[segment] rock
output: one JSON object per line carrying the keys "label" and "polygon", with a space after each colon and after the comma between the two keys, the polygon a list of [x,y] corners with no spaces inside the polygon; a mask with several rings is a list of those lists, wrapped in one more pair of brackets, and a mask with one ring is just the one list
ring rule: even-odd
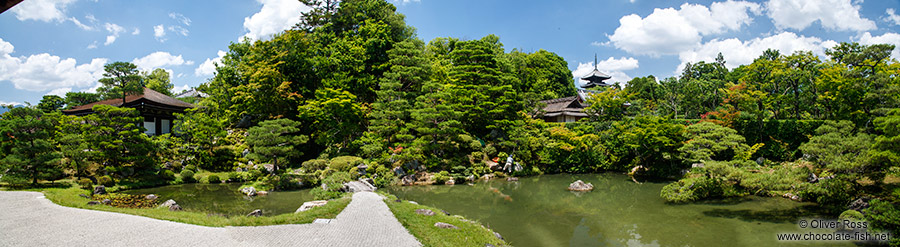
{"label": "rock", "polygon": [[247,166],[248,167],[252,167],[253,169],[257,169],[257,167],[252,161],[248,161]]}
{"label": "rock", "polygon": [[244,149],[241,154],[242,154],[242,157],[246,157],[249,153],[249,149]]}
{"label": "rock", "polygon": [[519,178],[515,177],[509,177],[508,176],[507,181],[519,181]]}
{"label": "rock", "polygon": [[416,208],[415,213],[427,216],[431,216],[435,215],[435,212],[431,211],[433,210],[425,209],[417,209]]}
{"label": "rock", "polygon": [[89,205],[95,205],[102,204],[98,201],[90,201],[86,204]]}
{"label": "rock", "polygon": [[275,167],[274,164],[262,164],[262,166],[267,172],[272,173],[275,171]]}
{"label": "rock", "polygon": [[857,199],[850,203],[848,209],[853,210],[860,212],[864,212],[865,209],[869,208],[869,202],[871,198],[868,198],[862,197]]}
{"label": "rock", "polygon": [[179,211],[183,210],[181,206],[180,208],[180,205],[176,204],[172,204],[174,205],[169,206],[169,210],[172,211]]}
{"label": "rock", "polygon": [[395,202],[399,202],[398,203],[403,201],[400,199],[396,199]]}
{"label": "rock", "polygon": [[495,232],[493,232],[494,236],[501,240],[505,240],[504,239],[499,233]]}
{"label": "rock", "polygon": [[791,193],[786,193],[782,196],[785,198],[787,198],[796,201],[801,201],[801,198],[797,195],[795,195]]}
{"label": "rock", "polygon": [[262,216],[263,212],[259,209],[253,211],[247,215],[248,217],[252,216],[257,217]]}
{"label": "rock", "polygon": [[145,198],[145,199],[150,200],[154,200],[158,199],[158,196],[157,196],[153,194],[148,194],[150,195],[146,195]]}
{"label": "rock", "polygon": [[87,199],[91,199],[92,198],[84,194],[79,194],[79,196]]}
{"label": "rock", "polygon": [[401,184],[405,186],[414,185],[416,181],[416,177],[414,174],[410,174],[401,178]]}
{"label": "rock", "polygon": [[93,194],[96,195],[100,195],[107,194],[106,189],[105,191],[105,186],[101,185],[94,187]]}
{"label": "rock", "polygon": [[107,205],[111,203],[111,200],[109,199],[104,199],[100,202],[103,204]]}
{"label": "rock", "polygon": [[703,163],[693,163],[691,167],[694,168],[704,168],[705,166],[705,164]]}
{"label": "rock", "polygon": [[454,179],[450,179],[446,181],[445,184],[446,185],[455,185],[455,183],[456,183]]}
{"label": "rock", "polygon": [[358,171],[359,175],[363,176],[366,175],[366,169],[369,167],[365,164],[361,164],[357,166]]}
{"label": "rock", "polygon": [[450,215],[450,213],[444,210],[441,210],[441,212],[448,216]]}
{"label": "rock", "polygon": [[400,167],[399,166],[392,169],[392,173],[393,171],[397,177],[402,177],[406,175],[405,171]]}
{"label": "rock", "polygon": [[474,175],[471,175],[466,177],[466,181],[473,182],[477,179],[476,178]]}
{"label": "rock", "polygon": [[495,246],[489,243],[485,244],[485,247],[495,247]]}
{"label": "rock", "polygon": [[813,173],[809,173],[809,174],[807,179],[809,183],[815,183],[819,181],[819,178]]}
{"label": "rock", "polygon": [[486,180],[490,180],[494,178],[496,176],[493,174],[486,174],[482,176],[481,179]]}
{"label": "rock", "polygon": [[326,205],[328,201],[326,200],[319,200],[317,201],[312,201],[304,202],[294,213],[306,211],[315,207]]}
{"label": "rock", "polygon": [[592,184],[590,183],[586,183],[581,180],[578,180],[574,182],[569,185],[568,190],[573,191],[590,191],[594,188]]}
{"label": "rock", "polygon": [[266,191],[259,191],[258,190],[257,195],[268,195],[268,192]]}
{"label": "rock", "polygon": [[414,201],[408,201],[409,203],[418,205],[418,203]]}
{"label": "rock", "polygon": [[254,196],[258,193],[257,192],[255,188],[251,186],[252,187],[246,187],[239,190],[244,194],[248,196]]}
{"label": "rock", "polygon": [[165,207],[167,208],[172,206],[173,205],[177,205],[176,201],[169,199],[158,206],[159,208],[163,208]]}
{"label": "rock", "polygon": [[497,162],[489,161],[485,161],[485,163],[490,170],[493,171],[501,171],[503,167],[499,164]]}
{"label": "rock", "polygon": [[433,225],[436,227],[444,229],[458,229],[460,228],[451,224],[441,222],[437,222]]}
{"label": "rock", "polygon": [[364,179],[360,179],[360,181],[367,183],[367,184],[373,186],[371,187],[375,188],[374,184],[374,180],[371,178],[362,178]]}

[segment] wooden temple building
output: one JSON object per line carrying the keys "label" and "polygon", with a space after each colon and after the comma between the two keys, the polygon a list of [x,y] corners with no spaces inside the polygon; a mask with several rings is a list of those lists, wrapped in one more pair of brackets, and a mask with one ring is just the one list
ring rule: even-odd
{"label": "wooden temple building", "polygon": [[136,108],[144,119],[143,125],[146,130],[146,135],[154,135],[171,133],[173,127],[174,113],[183,113],[186,109],[195,107],[195,106],[145,87],[142,94],[125,96],[124,105],[122,98],[110,99],[79,106],[67,110],[63,110],[63,114],[81,116],[93,113],[92,108],[95,105],[110,105],[118,107]]}
{"label": "wooden temple building", "polygon": [[543,114],[539,116],[547,122],[575,122],[588,116],[584,111],[587,106],[585,101],[589,96],[589,94],[596,92],[589,89],[600,87],[606,87],[614,85],[604,82],[612,77],[599,71],[596,66],[597,63],[595,55],[594,70],[580,78],[582,82],[581,89],[576,90],[578,95],[567,97],[540,101],[546,105],[543,109]]}

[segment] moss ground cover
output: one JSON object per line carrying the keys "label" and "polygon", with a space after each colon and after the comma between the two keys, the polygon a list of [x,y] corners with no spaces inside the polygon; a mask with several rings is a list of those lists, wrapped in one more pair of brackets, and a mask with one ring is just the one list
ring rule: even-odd
{"label": "moss ground cover", "polygon": [[[432,207],[410,203],[409,201],[396,202],[397,197],[388,193],[379,192],[387,197],[386,202],[394,215],[404,227],[420,241],[425,246],[485,246],[487,243],[495,246],[508,246],[506,242],[496,237],[491,230],[481,225],[480,223],[468,220],[458,215],[449,216],[442,213],[440,209]],[[459,229],[444,229],[433,226],[438,222],[444,222],[459,227]],[[433,217],[415,213],[415,209],[429,209],[436,213]]]}

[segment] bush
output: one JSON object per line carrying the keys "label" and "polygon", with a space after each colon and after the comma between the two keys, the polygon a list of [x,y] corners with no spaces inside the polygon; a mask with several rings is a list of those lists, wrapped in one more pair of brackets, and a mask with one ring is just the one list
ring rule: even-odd
{"label": "bush", "polygon": [[359,157],[353,156],[341,156],[332,159],[328,167],[337,171],[345,172],[349,171],[353,167],[355,167],[363,163],[363,159]]}
{"label": "bush", "polygon": [[168,180],[170,181],[175,179],[175,175],[174,171],[166,169],[167,170],[161,170],[160,173],[160,177],[166,180]]}
{"label": "bush", "polygon": [[79,185],[82,189],[91,190],[93,186],[93,182],[90,179],[86,178],[82,178],[78,180],[78,183]]}
{"label": "bush", "polygon": [[322,180],[322,184],[323,184],[325,188],[320,187],[316,188],[311,191],[316,200],[323,200],[340,198],[343,194],[342,190],[344,183],[351,181],[351,177],[349,173],[345,172],[336,172]]}
{"label": "bush", "polygon": [[194,180],[194,172],[188,169],[185,169],[180,173],[182,181],[185,182],[193,182]]}
{"label": "bush", "polygon": [[447,182],[447,181],[452,178],[449,176],[449,172],[445,171],[442,171],[434,175],[433,179],[434,179],[435,184],[443,184]]}
{"label": "bush", "polygon": [[183,171],[186,170],[194,172],[197,172],[197,167],[194,165],[188,165],[183,168]]}
{"label": "bush", "polygon": [[248,181],[255,181],[259,179],[263,176],[263,172],[261,170],[257,169],[252,169],[248,171],[247,175],[248,175],[245,180]]}
{"label": "bush", "polygon": [[311,160],[308,160],[302,163],[301,166],[305,172],[309,173],[325,169],[328,165],[328,160],[322,159],[315,159]]}
{"label": "bush", "polygon": [[216,184],[221,183],[221,180],[217,175],[213,174],[211,176],[210,174],[207,178],[208,183],[212,184]]}
{"label": "bush", "polygon": [[676,203],[685,203],[703,199],[716,198],[725,195],[730,186],[720,179],[711,178],[704,176],[698,177],[686,178],[669,184],[663,187],[660,193],[661,195],[666,201]]}
{"label": "bush", "polygon": [[98,183],[107,187],[111,187],[111,186],[115,185],[114,181],[109,175],[105,175],[98,178]]}

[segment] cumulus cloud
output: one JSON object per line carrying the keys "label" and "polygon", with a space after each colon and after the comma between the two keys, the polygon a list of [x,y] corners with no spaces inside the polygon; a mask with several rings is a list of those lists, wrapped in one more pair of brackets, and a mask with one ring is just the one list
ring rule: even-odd
{"label": "cumulus cloud", "polygon": [[191,65],[195,62],[184,60],[180,54],[176,56],[166,52],[157,51],[146,56],[139,58],[134,59],[132,63],[138,66],[139,70],[148,71],[165,66],[169,66],[172,65],[176,66],[185,65]]}
{"label": "cumulus cloud", "polygon": [[300,21],[301,14],[308,12],[311,8],[295,0],[256,0],[263,5],[260,11],[244,19],[243,26],[248,32],[241,37],[253,40],[257,40],[266,38],[290,28]]}
{"label": "cumulus cloud", "polygon": [[[596,68],[600,71],[611,76],[611,79],[605,81],[614,83],[617,82],[621,84],[631,80],[633,78],[622,71],[630,70],[638,68],[638,60],[630,57],[628,58],[622,57],[617,59],[609,56],[609,58],[598,62]],[[589,62],[587,63],[580,63],[572,73],[573,77],[575,78],[579,85],[584,85],[585,81],[580,80],[581,77],[591,72],[595,67],[593,62]]]}
{"label": "cumulus cloud", "polygon": [[66,88],[60,88],[54,89],[45,94],[46,95],[56,95],[64,98],[66,93],[71,92],[72,88],[68,87],[64,87]]}
{"label": "cumulus cloud", "polygon": [[187,90],[191,89],[191,87],[185,84],[184,85],[178,86],[172,87],[174,88],[170,91],[173,92],[171,93],[178,94]]}
{"label": "cumulus cloud", "polygon": [[42,21],[46,22],[55,21],[61,22],[67,19],[66,16],[65,11],[68,5],[76,1],[74,0],[31,0],[27,1],[24,1],[14,6],[11,10],[15,15],[17,19],[21,21],[32,20]]}
{"label": "cumulus cloud", "polygon": [[[884,44],[890,44],[900,47],[900,34],[889,32],[883,34],[879,36],[873,36],[868,32],[866,32],[853,39],[863,45]],[[892,58],[900,60],[900,48],[895,48],[892,52],[891,56]]]}
{"label": "cumulus cloud", "polygon": [[883,20],[894,25],[900,25],[900,15],[898,15],[896,14],[894,9],[890,8],[889,7],[886,11],[887,16],[884,17]]}
{"label": "cumulus cloud", "polygon": [[20,102],[10,101],[0,101],[0,106],[11,105],[22,105],[24,104]]}
{"label": "cumulus cloud", "polygon": [[120,33],[124,32],[125,30],[124,28],[116,24],[110,23],[104,23],[104,28],[111,34],[106,37],[106,41],[103,45],[109,45],[113,43],[119,37]]}
{"label": "cumulus cloud", "polygon": [[161,23],[160,25],[154,26],[153,31],[154,29],[154,36],[158,41],[163,42],[167,39],[165,37],[166,34],[164,26]]}
{"label": "cumulus cloud", "polygon": [[635,14],[628,15],[619,19],[620,25],[613,34],[608,36],[610,43],[617,48],[631,53],[655,56],[673,54],[696,47],[701,41],[704,35],[718,34],[734,30],[738,30],[744,25],[752,23],[753,19],[750,14],[761,14],[761,6],[755,3],[731,0],[724,2],[714,2],[708,7],[696,4],[682,4],[678,10],[672,8],[656,9],[649,15],[643,18]]}
{"label": "cumulus cloud", "polygon": [[226,55],[225,51],[220,50],[216,53],[218,57],[210,59],[208,58],[195,69],[195,75],[200,76],[209,76],[214,74],[216,68],[216,64],[220,64],[222,59]]}
{"label": "cumulus cloud", "polygon": [[812,25],[812,23],[817,21],[826,29],[841,31],[863,31],[877,29],[874,22],[861,16],[859,3],[854,3],[849,0],[771,0],[766,3],[767,14],[772,20],[776,27],[783,29],[792,29],[801,31]]}
{"label": "cumulus cloud", "polygon": [[721,40],[717,39],[712,40],[703,44],[698,48],[682,52],[678,55],[681,62],[674,74],[679,74],[682,70],[687,62],[695,63],[701,61],[705,61],[709,62],[714,61],[718,53],[721,52],[726,61],[726,67],[730,68],[734,68],[740,65],[752,63],[754,59],[758,57],[767,49],[773,49],[778,50],[783,54],[790,54],[796,51],[812,51],[815,55],[824,56],[824,50],[838,44],[834,41],[830,40],[825,40],[815,37],[798,36],[797,34],[790,32],[783,32],[772,36],[744,41],[734,38]]}
{"label": "cumulus cloud", "polygon": [[108,61],[104,58],[96,58],[85,64],[78,64],[75,59],[69,58],[64,59],[47,53],[17,57],[11,55],[14,51],[13,45],[0,39],[0,81],[9,81],[18,89],[38,92],[52,90],[59,92],[63,88],[76,88],[92,86],[98,79],[102,78],[103,67]]}

